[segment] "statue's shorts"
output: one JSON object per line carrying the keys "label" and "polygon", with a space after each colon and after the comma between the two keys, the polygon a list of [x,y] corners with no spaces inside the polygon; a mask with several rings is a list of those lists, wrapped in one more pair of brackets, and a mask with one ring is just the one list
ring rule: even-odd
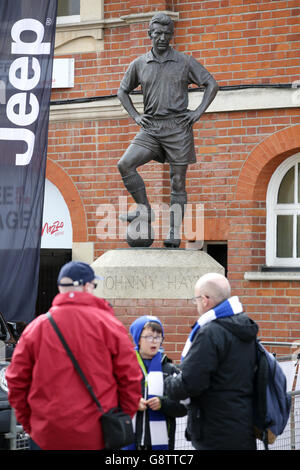
{"label": "statue's shorts", "polygon": [[163,163],[167,162],[173,165],[187,165],[196,162],[196,157],[194,143],[193,130],[192,126],[181,126],[179,117],[174,117],[161,119],[153,118],[151,120],[151,126],[140,130],[131,143],[151,150],[155,155],[154,160]]}

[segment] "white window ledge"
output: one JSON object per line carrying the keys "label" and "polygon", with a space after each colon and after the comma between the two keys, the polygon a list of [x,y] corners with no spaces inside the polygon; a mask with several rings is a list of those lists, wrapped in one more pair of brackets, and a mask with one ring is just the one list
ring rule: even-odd
{"label": "white window ledge", "polygon": [[153,16],[158,13],[162,13],[166,14],[170,17],[175,21],[179,19],[179,13],[177,12],[166,10],[160,11],[162,10],[158,11],[151,11],[144,13],[138,13],[126,15],[120,17],[123,21],[129,24],[136,23],[144,22],[146,21],[150,21]]}
{"label": "white window ledge", "polygon": [[[205,112],[221,112],[268,109],[296,107],[300,105],[295,102],[294,97],[298,90],[290,89],[279,89],[246,89],[230,91],[220,90],[215,99]],[[50,120],[54,121],[65,120],[100,119],[117,119],[128,117],[127,113],[122,106],[119,100],[115,97],[108,97],[100,100],[81,103],[70,103],[55,105],[51,105],[50,112]],[[190,109],[195,109],[201,101],[203,96],[203,91],[189,92],[189,105]],[[143,98],[141,94],[133,94],[131,97],[138,111],[143,113]]]}
{"label": "white window ledge", "polygon": [[244,275],[244,279],[248,281],[299,281],[300,279],[300,272],[284,271],[286,272],[280,271],[271,271],[273,272],[267,271],[269,272],[245,272]]}

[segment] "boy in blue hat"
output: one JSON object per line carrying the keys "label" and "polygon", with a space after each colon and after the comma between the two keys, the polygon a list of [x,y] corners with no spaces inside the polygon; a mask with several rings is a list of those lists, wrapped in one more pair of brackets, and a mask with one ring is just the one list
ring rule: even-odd
{"label": "boy in blue hat", "polygon": [[140,400],[138,410],[133,420],[135,431],[135,444],[126,449],[149,450],[153,450],[174,449],[176,417],[186,416],[186,408],[178,401],[170,400],[164,393],[164,377],[171,375],[177,370],[170,359],[164,354],[161,346],[164,339],[164,330],[161,322],[156,316],[146,315],[135,320],[130,327],[130,332],[134,340],[137,358],[143,373],[142,386],[142,397]]}

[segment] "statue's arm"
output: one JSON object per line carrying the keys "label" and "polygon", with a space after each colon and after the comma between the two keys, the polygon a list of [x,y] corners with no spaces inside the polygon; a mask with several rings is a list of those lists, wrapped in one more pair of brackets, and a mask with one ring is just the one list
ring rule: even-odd
{"label": "statue's arm", "polygon": [[214,78],[210,76],[207,82],[203,84],[205,88],[205,89],[202,100],[198,107],[192,112],[193,116],[193,123],[200,119],[200,118],[209,106],[214,99],[218,91],[219,87],[217,83]]}
{"label": "statue's arm", "polygon": [[219,87],[216,81],[212,75],[207,72],[201,64],[196,61],[191,56],[190,61],[191,65],[189,79],[190,83],[194,83],[200,86],[204,86],[204,93],[200,102],[196,109],[192,110],[188,110],[186,114],[182,118],[181,123],[187,125],[192,126],[195,122],[199,120],[214,99],[218,91]]}
{"label": "statue's arm", "polygon": [[140,115],[136,109],[134,105],[128,92],[121,88],[119,88],[117,95],[121,103],[130,116],[133,118],[137,125],[141,126],[142,127],[147,127],[150,123],[150,122],[147,115],[146,114]]}
{"label": "statue's arm", "polygon": [[121,88],[118,89],[117,95],[120,101],[124,108],[139,126],[140,122],[141,116],[138,112],[134,106],[130,96],[128,92]]}

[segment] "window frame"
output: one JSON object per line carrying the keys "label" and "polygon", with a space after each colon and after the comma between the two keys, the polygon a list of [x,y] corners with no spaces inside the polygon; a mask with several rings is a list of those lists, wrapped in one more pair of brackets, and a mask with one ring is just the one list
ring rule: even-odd
{"label": "window frame", "polygon": [[[80,14],[82,10],[82,0],[79,0],[79,13],[70,15],[63,15],[59,16],[57,13],[57,24],[61,25],[64,24],[77,23],[81,21],[81,17]],[[60,0],[58,0],[59,3]]]}
{"label": "window frame", "polygon": [[57,16],[57,25],[66,25],[75,23],[79,23],[81,20],[81,19],[80,15],[69,15],[67,16]]}
{"label": "window frame", "polygon": [[[294,201],[299,201],[296,203],[277,203],[278,193],[281,183],[288,170],[295,165],[296,169],[300,164],[300,152],[290,157],[280,164],[272,176],[268,185],[266,203],[267,220],[266,221],[266,265],[269,267],[300,267],[300,257],[297,257],[297,220],[295,220],[300,214],[300,202],[298,199],[298,187],[299,183],[298,178],[298,171],[295,170]],[[277,237],[277,228],[276,224],[277,220],[277,215],[293,215],[293,258],[276,257]]]}
{"label": "window frame", "polygon": [[[59,16],[56,20],[56,36],[55,53],[56,55],[65,54],[70,54],[86,52],[94,52],[99,50],[103,50],[104,9],[104,0],[80,0],[80,15]],[[86,45],[86,41],[88,41],[92,38],[93,42]]]}

